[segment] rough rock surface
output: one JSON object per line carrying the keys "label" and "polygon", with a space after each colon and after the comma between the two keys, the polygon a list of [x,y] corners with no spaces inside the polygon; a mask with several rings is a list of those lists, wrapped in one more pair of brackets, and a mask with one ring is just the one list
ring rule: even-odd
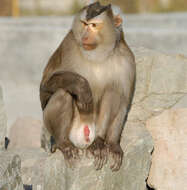
{"label": "rough rock surface", "polygon": [[95,170],[93,164],[93,158],[87,158],[84,154],[79,163],[77,162],[75,169],[68,168],[64,160],[62,153],[59,151],[53,154],[48,154],[41,149],[29,149],[25,150],[15,149],[14,152],[19,154],[22,160],[22,175],[23,183],[29,185],[33,185],[33,188],[39,188],[42,190],[49,190],[53,189],[58,190],[87,190],[88,188],[94,190],[95,189],[104,190],[102,189],[115,190],[117,189],[122,190],[126,189],[129,190],[146,190],[146,183],[145,181],[148,175],[151,159],[151,153],[153,146],[151,137],[143,126],[138,125],[135,123],[129,123],[126,127],[124,134],[122,145],[124,150],[124,157],[123,164],[119,172],[111,172],[110,168],[108,163],[102,170],[98,171]]}
{"label": "rough rock surface", "polygon": [[6,117],[3,101],[3,94],[1,86],[0,87],[0,150],[3,149],[4,149],[6,132],[6,126],[7,128],[6,123]]}
{"label": "rough rock surface", "polygon": [[[168,55],[143,48],[133,48],[133,51],[135,54],[137,66],[137,75],[135,95],[133,101],[133,105],[128,119],[131,120],[144,123],[148,119],[161,113],[166,109],[168,109],[178,105],[178,107],[185,106],[187,99],[186,97],[187,93],[187,58],[179,55],[174,56]],[[184,102],[179,105],[182,100]]]}
{"label": "rough rock surface", "polygon": [[31,148],[38,148],[41,146],[40,143],[41,130],[42,126],[42,122],[38,120],[31,117],[19,117],[13,124],[9,132],[9,137],[10,141],[9,148],[22,148],[26,147]]}
{"label": "rough rock surface", "polygon": [[150,132],[153,138],[155,143],[152,161],[151,167],[148,179],[148,185],[152,188],[160,190],[186,190],[187,184],[187,129],[186,125],[187,121],[187,108],[183,109],[173,109],[165,111],[160,115],[153,118],[147,121],[147,128]]}
{"label": "rough rock surface", "polygon": [[3,151],[4,152],[0,152],[0,190],[23,190],[23,185],[21,177],[21,161],[19,156],[12,153]]}
{"label": "rough rock surface", "polygon": [[41,188],[44,181],[44,175],[47,175],[43,172],[44,170],[43,168],[45,164],[45,161],[49,155],[42,149],[38,148],[15,148],[7,151],[15,154],[19,154],[19,155],[21,159],[21,169],[23,185],[24,184],[27,186],[32,186],[33,188],[33,190],[39,190],[37,189],[44,190],[46,189],[41,189]]}

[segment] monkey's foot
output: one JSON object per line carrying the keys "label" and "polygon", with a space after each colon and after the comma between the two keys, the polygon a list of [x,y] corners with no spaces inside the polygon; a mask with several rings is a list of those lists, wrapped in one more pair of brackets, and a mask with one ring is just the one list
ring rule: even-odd
{"label": "monkey's foot", "polygon": [[122,164],[123,155],[123,151],[120,145],[121,144],[110,144],[109,146],[108,144],[109,151],[109,155],[110,155],[112,159],[112,163],[110,167],[112,171],[118,171],[120,168]]}
{"label": "monkey's foot", "polygon": [[64,156],[64,158],[70,168],[73,168],[75,165],[76,160],[80,159],[79,149],[76,147],[70,142],[66,143],[64,143],[62,147],[61,145],[59,148],[62,152]]}
{"label": "monkey's foot", "polygon": [[88,152],[89,150],[94,157],[94,163],[96,170],[98,170],[102,168],[105,163],[106,165],[107,159],[107,147],[106,147],[103,139],[99,137],[97,137],[92,144],[88,147]]}

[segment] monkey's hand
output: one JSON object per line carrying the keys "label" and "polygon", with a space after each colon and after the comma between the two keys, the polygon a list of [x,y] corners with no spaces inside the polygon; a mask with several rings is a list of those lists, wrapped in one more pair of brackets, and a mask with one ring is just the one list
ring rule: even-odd
{"label": "monkey's hand", "polygon": [[121,144],[110,144],[109,146],[108,144],[109,154],[110,155],[112,159],[112,163],[110,167],[112,171],[118,171],[120,168],[122,164],[123,156],[123,151],[120,145]]}
{"label": "monkey's hand", "polygon": [[95,161],[94,159],[94,163],[96,170],[97,170],[101,169],[107,162],[107,158],[108,156],[107,151],[107,147],[106,147],[103,139],[99,137],[98,136],[90,146],[89,146],[87,150],[91,152],[91,153],[94,157]]}

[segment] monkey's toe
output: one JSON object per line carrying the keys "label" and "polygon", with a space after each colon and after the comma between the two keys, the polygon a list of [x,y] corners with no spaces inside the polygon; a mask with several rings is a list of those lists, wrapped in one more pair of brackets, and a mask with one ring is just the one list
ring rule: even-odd
{"label": "monkey's toe", "polygon": [[52,145],[50,150],[51,152],[52,153],[56,152],[57,147],[55,143],[54,145]]}
{"label": "monkey's toe", "polygon": [[67,164],[70,168],[73,168],[75,165],[76,160],[80,159],[80,154],[79,149],[72,144],[71,143],[67,143],[65,147],[60,147],[60,149],[62,152],[64,156],[64,158]]}
{"label": "monkey's toe", "polygon": [[55,140],[53,136],[51,136],[50,139],[50,145],[51,145],[50,149],[51,153],[52,153],[56,152],[57,146]]}
{"label": "monkey's toe", "polygon": [[112,163],[110,167],[113,172],[116,171],[118,171],[120,168],[122,164],[123,156],[123,152],[120,145],[118,144],[112,144],[114,145],[109,145],[109,152],[111,156],[112,160]]}
{"label": "monkey's toe", "polygon": [[107,149],[105,148],[102,149],[97,151],[98,153],[95,154],[95,159],[94,163],[96,170],[99,170],[106,164],[107,160]]}
{"label": "monkey's toe", "polygon": [[98,137],[97,139],[96,137],[96,139],[88,149],[94,157],[94,163],[96,170],[99,170],[106,164],[107,160],[107,149],[104,143],[104,140]]}

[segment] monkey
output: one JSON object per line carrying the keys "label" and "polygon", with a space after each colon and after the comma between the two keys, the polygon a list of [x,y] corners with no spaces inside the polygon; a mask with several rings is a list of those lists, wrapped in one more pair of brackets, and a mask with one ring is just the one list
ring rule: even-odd
{"label": "monkey", "polygon": [[53,137],[56,144],[53,152],[58,148],[63,154],[66,161],[71,164],[79,158],[79,150],[85,150],[93,155],[96,170],[101,169],[107,162],[110,157],[112,161],[110,167],[112,171],[118,171],[122,165],[123,155],[123,151],[120,144],[121,136],[130,108],[133,96],[135,83],[136,73],[135,57],[126,42],[122,28],[122,20],[120,16],[115,16],[112,11],[111,4],[105,6],[95,2],[82,8],[75,17],[71,29],[49,60],[47,65],[44,70],[42,79],[40,85],[40,99],[43,112],[43,120],[45,126]]}

